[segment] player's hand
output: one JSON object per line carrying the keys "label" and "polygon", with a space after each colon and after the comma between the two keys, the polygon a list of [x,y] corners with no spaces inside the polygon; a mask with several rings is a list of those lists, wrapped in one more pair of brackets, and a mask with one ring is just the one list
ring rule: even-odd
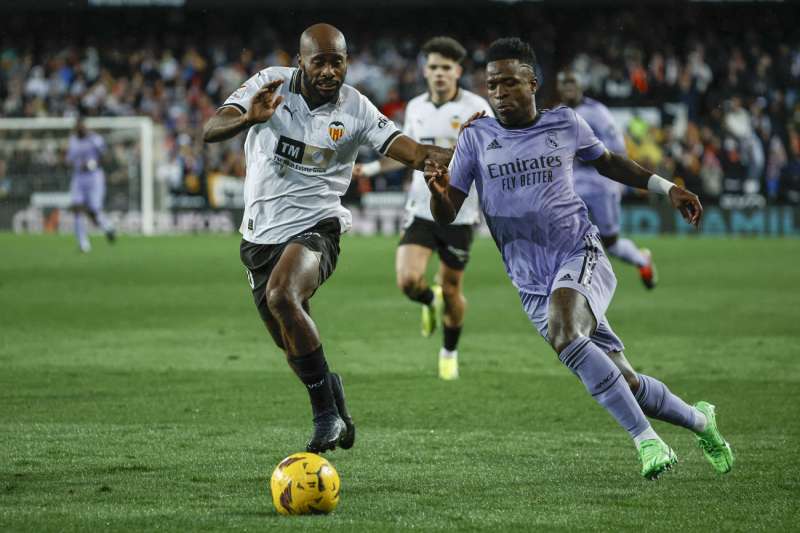
{"label": "player's hand", "polygon": [[440,196],[445,196],[449,183],[449,175],[447,167],[435,161],[429,159],[425,161],[424,170],[424,175],[427,186],[433,195]]}
{"label": "player's hand", "polygon": [[463,130],[467,128],[475,121],[482,118],[486,118],[486,112],[483,110],[473,114],[466,122],[461,125],[459,131],[459,136]]}
{"label": "player's hand", "polygon": [[697,228],[702,218],[703,210],[702,206],[697,195],[683,188],[676,185],[669,190],[669,198],[674,208],[678,209],[686,221]]}
{"label": "player's hand", "polygon": [[282,78],[271,82],[265,85],[252,97],[249,110],[246,115],[247,124],[256,124],[268,121],[278,108],[284,98],[277,94],[277,90],[284,81]]}

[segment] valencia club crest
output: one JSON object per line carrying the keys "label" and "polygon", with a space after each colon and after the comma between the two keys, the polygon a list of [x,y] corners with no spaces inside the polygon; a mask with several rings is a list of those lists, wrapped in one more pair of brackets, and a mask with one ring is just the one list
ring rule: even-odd
{"label": "valencia club crest", "polygon": [[345,128],[343,123],[339,121],[334,121],[329,124],[328,129],[329,135],[331,139],[335,142],[342,138],[345,132]]}

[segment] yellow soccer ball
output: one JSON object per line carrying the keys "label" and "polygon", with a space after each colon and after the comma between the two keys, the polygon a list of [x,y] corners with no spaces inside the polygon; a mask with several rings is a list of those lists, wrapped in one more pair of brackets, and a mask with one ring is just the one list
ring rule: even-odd
{"label": "yellow soccer ball", "polygon": [[284,515],[327,514],[334,510],[339,502],[340,484],[339,475],[333,466],[324,458],[316,454],[303,452],[291,455],[279,463],[273,472],[270,483],[271,494],[274,506],[278,513]]}

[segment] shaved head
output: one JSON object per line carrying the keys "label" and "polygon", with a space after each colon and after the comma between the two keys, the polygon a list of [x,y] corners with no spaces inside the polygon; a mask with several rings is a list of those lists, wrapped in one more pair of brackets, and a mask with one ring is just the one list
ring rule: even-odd
{"label": "shaved head", "polygon": [[347,71],[347,49],[345,37],[336,27],[322,22],[311,26],[304,31],[300,38],[300,46],[298,58],[298,66],[302,72],[302,93],[312,108],[337,99]]}
{"label": "shaved head", "polygon": [[344,36],[340,30],[333,26],[325,23],[319,23],[309,27],[301,34],[299,51],[301,56],[309,56],[320,53],[333,53],[346,54],[347,50],[346,41]]}

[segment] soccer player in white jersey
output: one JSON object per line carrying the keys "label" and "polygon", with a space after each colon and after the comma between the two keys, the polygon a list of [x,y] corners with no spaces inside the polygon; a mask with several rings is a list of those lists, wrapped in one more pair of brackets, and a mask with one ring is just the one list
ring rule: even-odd
{"label": "soccer player in white jersey", "polygon": [[73,173],[70,185],[71,209],[74,214],[74,229],[80,251],[86,253],[91,250],[91,246],[84,214],[88,216],[94,224],[101,228],[105,234],[108,241],[113,244],[115,237],[115,232],[114,228],[102,211],[105,192],[105,177],[101,164],[106,148],[103,138],[98,134],[88,130],[82,117],[77,117],[74,132],[70,137],[65,161],[73,167]]}
{"label": "soccer player in white jersey", "polygon": [[339,255],[339,236],[353,224],[350,212],[339,201],[348,188],[358,149],[363,143],[409,166],[422,169],[427,158],[447,163],[452,152],[432,145],[423,145],[403,134],[353,87],[343,84],[347,68],[346,40],[339,30],[327,24],[315,24],[301,34],[298,68],[270,67],[258,72],[233,93],[204,127],[205,142],[220,142],[246,130],[246,173],[240,256],[245,266],[257,308],[275,343],[286,353],[288,363],[309,392],[315,428],[306,450],[318,453],[338,447],[351,448],[356,430],[347,410],[340,377],[330,372],[316,325],[310,315],[309,300],[320,285],[333,273]]}
{"label": "soccer player in white jersey", "polygon": [[[600,175],[592,165],[576,161],[573,173],[575,190],[587,206],[591,220],[598,228],[600,237],[604,247],[609,254],[638,268],[641,279],[646,288],[653,289],[658,281],[651,253],[648,249],[639,249],[632,240],[620,237],[621,197],[621,185]],[[557,90],[563,103],[572,108],[588,123],[597,137],[611,152],[626,154],[624,139],[607,107],[601,103],[584,95],[579,79],[571,70],[560,71],[557,77]]]}
{"label": "soccer player in white jersey", "polygon": [[693,431],[706,458],[719,473],[730,472],[735,457],[717,428],[714,405],[702,401],[690,406],[658,379],[636,372],[624,356],[624,345],[613,331],[605,314],[616,287],[616,278],[600,244],[596,226],[590,222],[585,204],[575,194],[571,169],[578,158],[592,165],[603,175],[618,182],[668,196],[672,205],[693,225],[699,225],[703,209],[695,194],[649,172],[623,155],[609,152],[583,119],[567,106],[539,111],[534,98],[538,88],[535,54],[530,46],[515,37],[495,40],[487,52],[487,86],[490,101],[498,119],[485,118],[469,122],[459,138],[449,169],[438,162],[426,162],[425,177],[432,192],[431,209],[437,221],[448,223],[454,220],[470,191],[476,190],[485,219],[530,320],[557,353],[560,361],[581,381],[590,395],[629,433],[639,451],[643,477],[654,479],[677,462],[676,454],[654,431],[647,416]]}
{"label": "soccer player in white jersey", "polygon": [[[443,343],[439,353],[439,378],[446,380],[458,379],[458,355],[457,348],[467,306],[462,287],[464,269],[468,262],[474,226],[480,221],[476,195],[470,195],[453,224],[444,226],[435,222],[430,210],[430,192],[426,186],[422,172],[414,171],[406,205],[406,226],[396,253],[396,276],[398,286],[409,299],[422,304],[422,334],[428,338],[442,320]],[[453,38],[441,36],[428,40],[422,48],[425,59],[424,76],[428,86],[428,91],[410,100],[405,111],[404,133],[418,141],[448,148],[455,147],[460,126],[476,112],[484,111],[493,116],[491,108],[485,99],[458,86],[462,72],[461,63],[466,55],[465,48]],[[401,163],[385,158],[365,165],[357,165],[353,175],[372,176],[384,172],[401,168]],[[440,283],[428,284],[425,275],[433,251],[438,253],[440,263],[437,277]]]}

